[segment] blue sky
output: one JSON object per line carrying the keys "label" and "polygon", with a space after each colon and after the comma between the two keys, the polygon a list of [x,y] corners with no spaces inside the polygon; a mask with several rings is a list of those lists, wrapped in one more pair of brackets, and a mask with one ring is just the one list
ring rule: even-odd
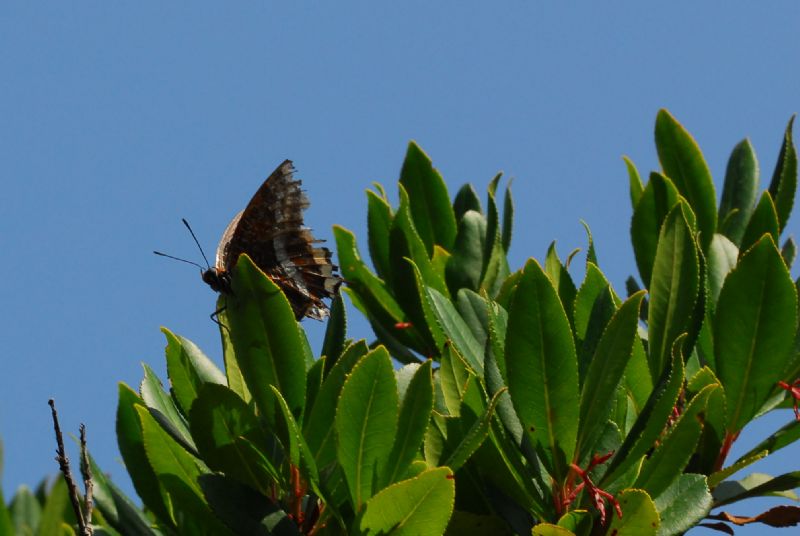
{"label": "blue sky", "polygon": [[[138,385],[143,360],[164,375],[162,325],[193,340],[217,360],[220,353],[217,328],[207,319],[216,299],[192,268],[151,255],[153,248],[199,261],[199,255],[179,219],[188,218],[207,251],[212,252],[229,219],[241,209],[266,175],[286,157],[294,160],[312,202],[306,219],[319,237],[332,239],[332,224],[354,229],[366,252],[366,188],[377,179],[393,191],[407,143],[413,138],[430,154],[453,193],[468,180],[481,192],[498,169],[513,177],[518,214],[510,259],[517,268],[531,255],[541,259],[553,239],[562,256],[586,243],[581,218],[593,228],[601,267],[619,290],[635,266],[628,236],[630,212],[622,154],[631,156],[643,173],[658,167],[651,134],[657,109],[666,107],[693,133],[705,153],[719,192],[729,151],[742,138],[749,136],[758,153],[765,187],[771,175],[785,123],[800,107],[800,42],[797,38],[800,3],[776,0],[763,10],[743,2],[677,2],[668,7],[619,1],[579,5],[516,1],[500,3],[409,1],[378,6],[373,3],[193,3],[191,7],[139,1],[134,8],[105,2],[55,3],[3,3],[0,14],[0,176],[3,185],[0,280],[4,281],[3,373],[0,377],[0,434],[5,444],[4,490],[8,495],[21,483],[33,484],[56,469],[47,399],[55,397],[66,431],[86,422],[92,450],[106,470],[129,490],[117,453],[114,433],[117,381]],[[740,439],[741,451],[791,417],[785,412]],[[797,468],[798,449],[760,467],[774,473]],[[320,347],[323,324],[305,322],[315,349]],[[368,326],[354,319],[350,335],[370,338]],[[800,218],[794,217],[788,231],[798,238]]]}

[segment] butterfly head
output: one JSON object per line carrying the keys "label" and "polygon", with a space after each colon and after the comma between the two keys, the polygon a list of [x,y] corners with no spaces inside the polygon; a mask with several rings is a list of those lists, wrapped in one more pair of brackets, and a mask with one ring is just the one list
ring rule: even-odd
{"label": "butterfly head", "polygon": [[202,271],[201,276],[203,281],[210,286],[213,291],[228,294],[232,294],[230,274],[226,271],[219,270],[213,267]]}

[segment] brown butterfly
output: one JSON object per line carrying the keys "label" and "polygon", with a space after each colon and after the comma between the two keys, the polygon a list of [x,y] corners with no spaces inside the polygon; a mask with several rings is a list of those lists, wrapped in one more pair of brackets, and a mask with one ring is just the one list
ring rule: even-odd
{"label": "brown butterfly", "polygon": [[331,263],[331,253],[326,247],[314,247],[322,241],[314,238],[309,229],[303,225],[303,212],[310,204],[305,194],[300,187],[302,182],[292,176],[295,170],[290,160],[285,160],[265,181],[254,195],[244,210],[238,213],[228,225],[217,248],[215,266],[202,270],[202,278],[214,291],[232,295],[230,273],[242,253],[247,253],[258,267],[285,293],[297,320],[307,317],[321,320],[328,316],[329,310],[323,299],[334,297],[343,280],[334,271],[338,268]]}

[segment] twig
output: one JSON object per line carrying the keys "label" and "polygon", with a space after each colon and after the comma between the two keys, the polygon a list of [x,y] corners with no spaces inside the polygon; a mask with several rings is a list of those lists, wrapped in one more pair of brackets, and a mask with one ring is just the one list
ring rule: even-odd
{"label": "twig", "polygon": [[79,493],[71,472],[68,459],[65,452],[63,438],[60,427],[54,400],[50,399],[48,402],[51,408],[57,444],[57,455],[55,458],[63,475],[68,488],[69,497],[78,523],[79,533],[83,536],[91,536],[92,532],[91,528],[86,523],[80,505]]}
{"label": "twig", "polygon": [[91,534],[92,531],[91,526],[92,521],[93,503],[93,485],[91,468],[89,463],[86,436],[86,428],[83,422],[80,426],[81,463],[80,468],[84,479],[85,495],[86,524]]}

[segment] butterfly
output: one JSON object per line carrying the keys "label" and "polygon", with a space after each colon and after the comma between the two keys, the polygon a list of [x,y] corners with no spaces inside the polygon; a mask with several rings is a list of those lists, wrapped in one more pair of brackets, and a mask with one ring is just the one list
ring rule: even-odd
{"label": "butterfly", "polygon": [[322,320],[329,315],[329,310],[323,299],[335,296],[343,279],[335,273],[338,267],[331,263],[331,251],[324,247],[316,247],[322,240],[314,239],[310,229],[304,226],[303,211],[311,204],[300,186],[302,182],[294,177],[295,168],[290,160],[285,160],[264,182],[243,210],[235,216],[224,231],[216,252],[215,266],[201,270],[202,280],[215,291],[232,295],[231,272],[241,254],[247,253],[254,262],[286,295],[297,320],[307,317]]}

